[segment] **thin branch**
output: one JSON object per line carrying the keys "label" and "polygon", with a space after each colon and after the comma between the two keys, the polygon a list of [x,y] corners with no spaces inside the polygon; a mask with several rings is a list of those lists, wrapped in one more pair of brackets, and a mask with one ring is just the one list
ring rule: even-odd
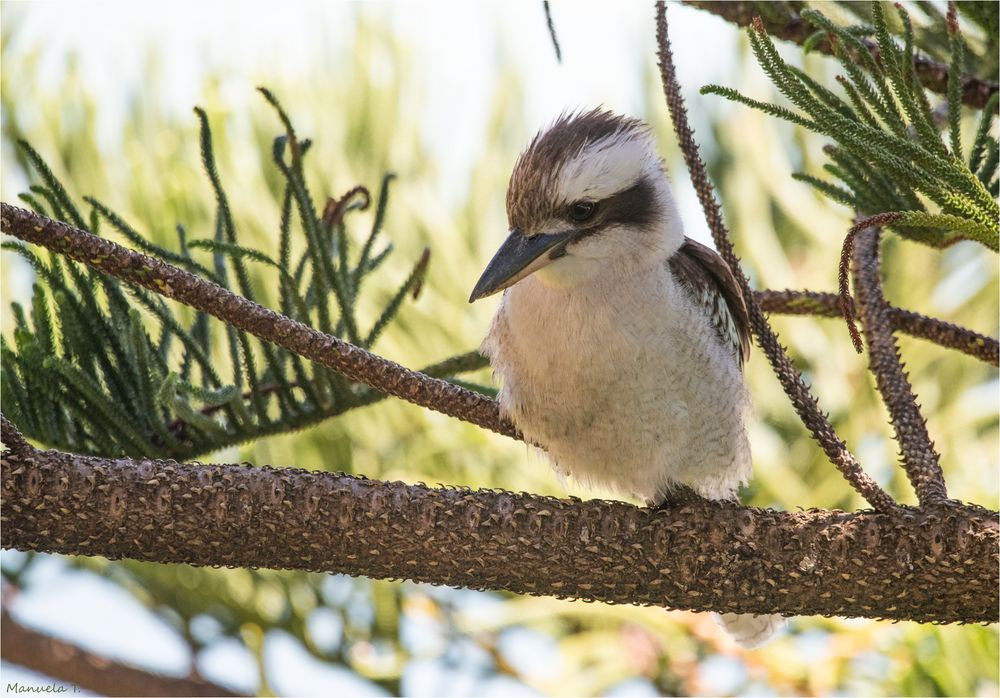
{"label": "thin branch", "polygon": [[[887,309],[889,321],[893,330],[932,342],[940,346],[956,350],[995,366],[1000,365],[1000,342],[993,338],[945,321],[889,305]],[[806,315],[820,317],[842,317],[839,294],[796,290],[765,290],[754,292],[757,301],[765,312],[789,315]]]}
{"label": "thin branch", "polygon": [[680,146],[718,251],[726,261],[740,285],[747,307],[753,332],[800,418],[831,461],[843,474],[848,481],[877,511],[890,511],[895,505],[894,499],[864,472],[860,464],[839,438],[829,420],[822,411],[774,333],[754,297],[735,253],[709,181],[692,132],[688,124],[685,106],[676,77],[668,35],[665,3],[657,1],[657,41],[662,84]]}
{"label": "thin branch", "polygon": [[880,267],[880,228],[869,227],[859,231],[855,237],[853,273],[857,304],[868,346],[869,366],[876,379],[876,385],[886,404],[901,452],[904,468],[922,506],[940,503],[948,498],[939,456],[927,432],[926,423],[906,375],[888,319],[887,305],[881,288]]}
{"label": "thin branch", "polygon": [[[770,11],[764,15],[754,7],[755,3],[742,1],[684,0],[686,4],[705,10],[741,27],[749,26],[755,17],[759,15],[768,34],[800,45],[815,33],[816,29],[785,3],[772,3]],[[914,57],[914,68],[921,83],[928,89],[938,94],[947,95],[949,66],[919,54]],[[998,82],[967,75],[963,77],[962,103],[981,110],[1000,88]],[[864,37],[857,37],[875,59],[879,60],[880,52],[876,43]],[[822,38],[813,48],[827,55],[834,55],[834,50],[828,38]]]}
{"label": "thin branch", "polygon": [[1000,343],[995,339],[960,326],[889,305],[889,313],[893,330],[916,337],[923,338],[945,347],[954,349],[996,366],[1000,365]]}
{"label": "thin branch", "polygon": [[[954,324],[889,305],[888,312],[893,329],[969,355],[996,366],[1000,365],[1000,343],[994,339]],[[763,311],[777,314],[828,317],[842,317],[841,300],[837,294],[808,291],[780,290],[765,290],[753,292]],[[471,351],[422,368],[419,372],[432,377],[441,378],[488,367],[488,360],[477,351]],[[269,382],[258,387],[265,395],[283,387]],[[209,416],[224,408],[223,404],[200,409],[201,414]],[[167,426],[172,430],[178,429],[184,422],[178,420]],[[288,382],[289,388],[301,387],[296,381]],[[249,400],[250,392],[243,392],[242,399]]]}
{"label": "thin branch", "polygon": [[691,500],[663,509],[641,509],[623,502],[564,500],[502,491],[435,488],[296,469],[86,457],[22,447],[0,457],[3,505],[0,544],[6,548],[200,565],[309,570],[604,602],[663,606],[704,611],[869,617],[937,622],[993,622],[997,620],[1000,559],[997,513],[952,503],[921,511],[898,507],[886,512],[776,511],[745,508],[731,502]]}
{"label": "thin branch", "polygon": [[550,37],[556,54],[557,62],[561,63],[562,61],[561,49],[558,40],[554,24],[550,3],[548,0],[543,0],[543,8]]}
{"label": "thin branch", "polygon": [[842,244],[838,273],[839,295],[841,312],[846,322],[853,345],[857,353],[863,353],[863,344],[861,336],[856,324],[855,307],[850,294],[849,283],[849,276],[852,256],[855,250],[855,237],[864,229],[875,226],[887,226],[899,220],[901,214],[897,212],[886,212],[871,216],[857,222],[848,232]]}
{"label": "thin branch", "polygon": [[357,185],[351,189],[338,199],[331,197],[326,202],[321,220],[326,230],[331,230],[334,226],[342,224],[344,216],[349,205],[355,197],[360,197],[361,201],[355,204],[358,210],[367,210],[371,202],[371,195],[368,189],[362,185]]}
{"label": "thin branch", "polygon": [[498,404],[490,398],[414,371],[332,336],[318,331],[237,295],[218,285],[152,257],[138,253],[69,225],[2,202],[2,231],[20,239],[39,245],[82,263],[98,271],[146,288],[200,310],[252,335],[339,372],[351,380],[362,383],[382,392],[513,438],[522,438],[514,425],[500,417]]}
{"label": "thin branch", "polygon": [[[94,654],[73,644],[31,629],[15,621],[4,609],[0,615],[0,633],[3,637],[0,655],[5,660],[61,681],[107,696],[235,696],[242,695],[224,687],[201,679],[171,677],[153,673]],[[21,692],[55,692],[43,686],[22,685]]]}

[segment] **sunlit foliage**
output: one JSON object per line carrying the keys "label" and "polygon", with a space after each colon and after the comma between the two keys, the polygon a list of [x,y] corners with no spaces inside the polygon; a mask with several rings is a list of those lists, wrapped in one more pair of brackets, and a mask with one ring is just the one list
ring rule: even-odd
{"label": "sunlit foliage", "polygon": [[[506,596],[293,572],[203,569],[77,558],[69,563],[125,589],[178,632],[198,659],[229,638],[243,643],[261,667],[242,688],[274,691],[264,660],[269,642],[284,632],[318,661],[343,667],[391,694],[417,689],[418,668],[430,661],[477,694],[515,680],[545,694],[594,695],[631,687],[668,694],[725,693],[974,695],[996,693],[998,644],[996,629],[800,618],[787,636],[755,653],[741,653],[702,615]],[[397,252],[359,291],[353,310],[360,338],[406,285],[425,245],[432,250],[420,298],[403,304],[379,338],[378,352],[415,368],[476,348],[486,329],[487,313],[464,304],[470,285],[490,252],[482,231],[503,228],[502,195],[516,150],[536,124],[520,124],[511,98],[517,94],[518,75],[499,75],[494,114],[464,202],[452,208],[436,192],[433,167],[408,112],[419,77],[409,70],[405,49],[384,29],[363,20],[352,26],[344,71],[311,75],[274,88],[303,138],[313,141],[300,176],[316,200],[340,196],[359,183],[379,192],[386,171],[399,173],[381,227]],[[3,83],[4,181],[41,181],[17,140],[29,141],[75,198],[92,195],[152,244],[182,255],[175,226],[183,224],[188,240],[218,240],[219,200],[201,169],[203,125],[195,115],[182,119],[164,114],[148,96],[135,95],[118,145],[99,145],[95,130],[96,105],[71,70],[57,95],[36,89],[31,58],[3,56],[6,70],[20,77]],[[758,288],[835,288],[839,244],[851,223],[850,213],[790,177],[793,170],[818,171],[827,140],[740,107],[721,112],[701,139],[714,141],[710,164],[738,250]],[[215,451],[210,458],[346,471],[381,478],[560,494],[560,484],[524,446],[396,401],[384,401],[301,430]],[[215,253],[244,263],[247,283],[261,303],[278,308],[289,299],[272,266],[235,251],[233,244],[279,259],[289,177],[272,160],[276,138],[289,135],[265,103],[236,114],[209,79],[204,89],[205,115],[212,128],[214,161],[238,238],[191,253],[211,270]],[[901,338],[904,358],[939,449],[952,496],[994,507],[998,505],[996,369],[917,340]],[[776,317],[774,323],[844,437],[868,469],[893,495],[913,501],[862,357],[855,356],[842,322]],[[757,414],[752,433],[756,475],[744,499],[759,506],[849,508],[863,505],[804,432],[769,370],[759,358],[747,366]],[[886,245],[887,294],[893,302],[997,335],[998,287],[995,257],[971,242],[938,251],[897,238]],[[33,302],[32,282],[43,281],[14,254],[4,253],[4,290],[27,309]],[[349,212],[337,234],[341,250],[362,251],[379,215],[373,208]],[[647,114],[668,154],[674,147],[653,70],[646,74]],[[776,95],[746,49],[744,66],[731,82],[763,102]],[[144,311],[119,317],[121,342],[146,335],[154,349],[162,327]],[[225,331],[219,326],[205,349],[230,386],[237,364]],[[3,577],[13,584],[29,584],[35,556],[6,556]],[[830,84],[828,59],[795,56],[808,75]],[[38,305],[37,320],[61,328],[60,299]],[[13,345],[18,319],[4,307],[3,337]],[[309,249],[302,234],[290,240],[289,259],[299,260]],[[186,308],[171,308],[185,329],[199,322]],[[101,232],[132,245],[106,216]],[[392,79],[369,80],[377,63]],[[471,379],[488,385],[490,376],[482,370]],[[309,321],[323,323],[316,305]],[[685,177],[671,160],[676,183]]]}

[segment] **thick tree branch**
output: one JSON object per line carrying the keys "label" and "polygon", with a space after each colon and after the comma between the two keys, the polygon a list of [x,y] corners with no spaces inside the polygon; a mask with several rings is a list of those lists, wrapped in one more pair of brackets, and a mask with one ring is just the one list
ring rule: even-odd
{"label": "thick tree branch", "polygon": [[894,507],[894,501],[863,469],[838,436],[781,344],[755,299],[735,252],[699,153],[696,141],[687,120],[686,109],[676,76],[668,34],[665,2],[657,1],[657,40],[661,81],[680,147],[719,254],[725,259],[742,289],[754,335],[800,418],[831,461],[841,472],[847,480],[877,511],[888,511]]}
{"label": "thick tree branch", "polygon": [[[1000,365],[1000,341],[954,324],[889,305],[887,309],[887,316],[893,330],[926,340],[947,348],[951,348],[995,366]],[[808,315],[820,317],[843,317],[838,294],[799,290],[764,290],[753,293],[764,312],[793,315]]]}
{"label": "thick tree branch", "polygon": [[888,317],[888,307],[881,289],[880,266],[880,250],[881,232],[879,228],[869,227],[859,231],[854,239],[853,273],[857,307],[861,318],[868,351],[870,369],[876,379],[876,384],[888,409],[896,440],[900,447],[904,468],[915,490],[921,506],[941,502],[948,497],[939,455],[931,442],[924,419],[908,381]]}
{"label": "thick tree branch", "polygon": [[[531,495],[379,482],[321,472],[236,465],[192,465],[169,461],[105,459],[38,450],[23,444],[2,455],[2,546],[6,548],[190,564],[311,570],[616,603],[644,604],[699,610],[869,617],[937,622],[996,622],[998,599],[998,527],[995,512],[954,503],[918,511],[897,507],[886,513],[817,511],[777,512],[703,500],[687,501],[667,509],[641,509],[621,502],[562,500]],[[3,420],[4,443],[18,443],[11,424]]]}
{"label": "thick tree branch", "polygon": [[[108,696],[241,696],[224,687],[203,680],[171,677],[153,673],[91,653],[71,643],[37,632],[18,623],[4,610],[0,616],[0,632],[2,639],[0,654],[3,659],[67,683]],[[24,686],[25,690],[44,688]],[[33,692],[53,692],[37,690]]]}
{"label": "thick tree branch", "polygon": [[[762,13],[754,7],[754,3],[741,1],[685,0],[686,4],[705,10],[741,27],[749,26],[758,15],[768,34],[800,45],[815,32],[816,28],[801,18],[797,12],[789,8],[787,3],[771,3],[769,12]],[[949,66],[922,55],[915,55],[914,66],[920,82],[928,89],[943,96],[947,94]],[[982,110],[992,95],[998,91],[998,82],[967,75],[963,77],[962,103]],[[858,37],[874,58],[879,59],[879,49],[876,43],[864,37]],[[815,49],[827,55],[833,55],[833,49],[828,39],[824,39],[816,44]]]}

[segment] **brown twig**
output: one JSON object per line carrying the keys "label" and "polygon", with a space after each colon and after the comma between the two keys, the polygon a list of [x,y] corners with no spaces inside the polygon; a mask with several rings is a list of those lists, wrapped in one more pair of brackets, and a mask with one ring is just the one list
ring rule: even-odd
{"label": "brown twig", "polygon": [[874,215],[859,221],[849,230],[842,245],[838,273],[840,307],[841,313],[846,322],[853,345],[857,353],[863,353],[863,344],[861,335],[857,327],[855,315],[855,307],[850,295],[849,280],[849,273],[851,266],[851,257],[855,248],[855,237],[860,231],[872,226],[881,227],[890,225],[901,217],[901,213],[889,212]]}
{"label": "brown twig", "polygon": [[491,490],[478,491],[374,481],[324,471],[131,459],[106,459],[30,449],[19,453],[5,452],[0,460],[0,490],[4,503],[0,541],[4,548],[201,565],[303,570],[402,579],[466,588],[698,610],[870,617],[938,622],[996,622],[1000,564],[996,512],[952,503],[926,512],[898,506],[886,512],[772,511],[698,499],[659,509],[639,508],[623,502],[566,500]]}
{"label": "brown twig", "polygon": [[[66,641],[39,632],[17,623],[5,609],[0,614],[0,633],[3,637],[0,655],[5,660],[61,681],[107,696],[233,696],[244,695],[202,679],[173,677],[152,673],[133,666],[97,655]],[[11,683],[6,683],[8,693],[57,693],[50,684],[31,684],[18,682],[19,690],[10,691]]]}
{"label": "brown twig", "polygon": [[831,461],[843,474],[850,484],[877,510],[887,511],[896,506],[892,497],[864,472],[860,464],[839,438],[828,418],[823,413],[771,328],[760,307],[756,302],[733,248],[691,130],[688,124],[686,111],[677,81],[668,36],[665,4],[661,1],[657,3],[657,43],[662,84],[680,146],[718,251],[728,264],[743,291],[753,332],[800,418]]}
{"label": "brown twig", "polygon": [[341,223],[348,205],[355,196],[362,195],[363,201],[357,206],[361,210],[365,210],[369,207],[371,200],[371,195],[367,188],[362,185],[358,185],[351,189],[338,199],[331,197],[326,202],[322,216],[322,222],[326,230],[330,230],[336,225]]}
{"label": "brown twig", "polygon": [[954,349],[996,366],[1000,365],[1000,343],[995,339],[957,325],[909,311],[890,306],[889,311],[893,329],[915,337],[927,339],[941,346]]}
{"label": "brown twig", "polygon": [[[955,324],[889,305],[888,314],[893,330],[932,342],[940,346],[956,350],[995,366],[1000,365],[1000,341]],[[788,315],[804,315],[820,317],[842,317],[841,296],[837,294],[802,290],[764,290],[753,293],[764,312]]]}
{"label": "brown twig", "polygon": [[6,203],[2,203],[2,231],[22,240],[40,245],[84,264],[98,271],[182,302],[266,341],[339,372],[351,380],[362,383],[382,392],[513,438],[521,438],[519,431],[508,421],[501,418],[497,401],[439,379],[429,377],[267,309],[216,284],[154,258],[128,249],[79,229]]}
{"label": "brown twig", "polygon": [[549,0],[543,0],[543,8],[551,41],[553,45],[558,64],[562,62],[562,55],[555,28]]}
{"label": "brown twig", "polygon": [[922,506],[941,503],[947,499],[947,492],[939,457],[927,431],[926,424],[907,378],[888,318],[887,305],[881,288],[880,267],[880,228],[869,227],[861,229],[855,236],[853,272],[857,304],[868,345],[869,365],[888,410],[902,456],[903,466]]}
{"label": "brown twig", "polygon": [[425,247],[420,257],[411,274],[411,278],[415,279],[411,292],[411,297],[415,300],[419,297],[425,277],[427,268],[431,257],[431,248]]}
{"label": "brown twig", "polygon": [[[817,30],[802,18],[795,10],[787,9],[787,3],[770,3],[771,11],[760,17],[768,34],[786,40],[801,44]],[[741,27],[749,26],[756,16],[763,14],[750,2],[735,2],[708,0],[684,0],[686,4],[705,10]],[[914,57],[914,66],[919,80],[925,87],[938,94],[947,95],[949,66],[919,54]],[[962,103],[981,110],[1000,86],[994,81],[967,75],[963,77]],[[864,37],[857,37],[877,61],[880,53],[877,43]],[[827,55],[834,55],[833,47],[828,38],[823,38],[815,45],[815,49]]]}

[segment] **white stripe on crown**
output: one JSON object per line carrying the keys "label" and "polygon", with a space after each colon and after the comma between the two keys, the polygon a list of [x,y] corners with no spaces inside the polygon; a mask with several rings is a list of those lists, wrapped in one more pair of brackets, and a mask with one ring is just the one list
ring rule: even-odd
{"label": "white stripe on crown", "polygon": [[558,199],[567,203],[585,199],[598,201],[606,198],[632,186],[641,175],[660,169],[660,160],[651,135],[647,127],[626,128],[587,145],[576,155],[559,169],[556,180]]}

